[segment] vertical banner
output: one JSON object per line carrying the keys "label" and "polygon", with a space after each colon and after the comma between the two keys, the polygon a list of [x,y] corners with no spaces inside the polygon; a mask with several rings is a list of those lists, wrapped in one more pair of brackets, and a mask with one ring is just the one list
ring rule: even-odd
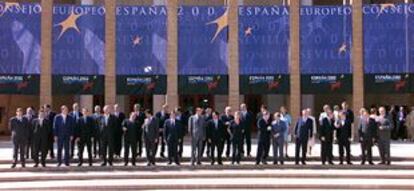
{"label": "vertical banner", "polygon": [[407,32],[406,30],[407,36],[406,34],[407,40],[407,51],[406,51],[408,55],[405,57],[407,57],[409,77],[408,81],[410,82],[409,85],[409,91],[410,93],[414,93],[414,4],[406,4],[406,24]]}
{"label": "vertical banner", "polygon": [[53,8],[53,37],[52,48],[53,52],[52,59],[52,90],[54,94],[104,94],[104,88],[105,56],[105,10],[103,6],[93,6],[63,5],[55,5]]}
{"label": "vertical banner", "polygon": [[183,6],[178,8],[178,90],[180,94],[228,94],[228,15],[227,7],[221,6]]}
{"label": "vertical banner", "polygon": [[167,29],[166,25],[167,15],[167,8],[164,6],[118,6],[116,12],[116,32],[117,38],[116,45],[117,53],[116,57],[117,89],[117,94],[166,94],[166,85],[167,41]]}
{"label": "vertical banner", "polygon": [[23,94],[34,95],[39,94],[40,78],[41,48],[40,43],[41,9],[40,4],[18,3],[7,2],[5,3],[0,3],[0,94]]}
{"label": "vertical banner", "polygon": [[316,94],[339,93],[349,94],[352,93],[352,69],[350,64],[352,41],[352,6],[302,6],[300,10],[300,46],[301,52],[300,56],[301,70],[301,89],[303,94]]}
{"label": "vertical banner", "polygon": [[241,94],[285,94],[289,93],[289,71],[288,67],[289,31],[289,12],[288,7],[282,6],[240,6],[238,11],[239,15],[239,33],[240,91]]}

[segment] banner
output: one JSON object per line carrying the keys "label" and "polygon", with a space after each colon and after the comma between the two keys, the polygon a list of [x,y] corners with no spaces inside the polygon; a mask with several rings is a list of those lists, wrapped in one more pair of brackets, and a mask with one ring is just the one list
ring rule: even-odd
{"label": "banner", "polygon": [[302,6],[300,10],[300,46],[301,52],[300,56],[302,92],[308,94],[344,93],[348,94],[352,93],[352,70],[350,62],[352,42],[352,6]]}
{"label": "banner", "polygon": [[289,12],[288,7],[282,6],[240,6],[238,10],[239,18],[239,44],[240,80],[240,92],[243,94],[285,94],[289,93],[289,71],[288,67],[289,35]]}
{"label": "banner", "polygon": [[[179,94],[227,94],[228,80],[227,81],[228,67],[228,11],[226,7],[222,6],[184,6],[178,8],[178,54]],[[212,82],[220,84],[218,89],[214,88],[213,89],[207,88],[206,83]],[[191,79],[201,79],[196,82]],[[188,87],[185,85],[192,84]]]}
{"label": "banner", "polygon": [[41,9],[40,4],[5,2],[7,3],[0,3],[0,94],[22,94],[35,95],[39,94],[40,78],[41,48],[40,44],[41,24]]}
{"label": "banner", "polygon": [[[105,71],[105,10],[103,6],[54,5],[53,10],[52,58],[53,94],[104,94],[104,81],[99,79],[103,78]],[[94,88],[86,90],[82,87],[89,84],[92,79]],[[61,90],[62,86],[67,88]]]}
{"label": "banner", "polygon": [[117,94],[166,94],[166,86],[167,40],[167,8],[164,6],[118,6],[116,10],[116,32],[117,36],[116,47],[117,54],[116,55],[117,87]]}

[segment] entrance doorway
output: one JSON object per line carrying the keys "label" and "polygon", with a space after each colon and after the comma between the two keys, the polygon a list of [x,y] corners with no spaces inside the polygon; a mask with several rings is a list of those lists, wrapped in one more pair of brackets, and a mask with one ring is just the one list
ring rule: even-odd
{"label": "entrance doorway", "polygon": [[214,111],[215,107],[215,100],[213,95],[180,95],[179,102],[180,107],[185,111],[193,111],[195,107],[199,107],[204,108],[211,107]]}

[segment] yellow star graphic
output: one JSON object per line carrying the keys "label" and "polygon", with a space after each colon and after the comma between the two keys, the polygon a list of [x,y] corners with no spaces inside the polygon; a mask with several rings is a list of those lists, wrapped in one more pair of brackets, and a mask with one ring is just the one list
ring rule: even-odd
{"label": "yellow star graphic", "polygon": [[5,2],[5,5],[2,13],[0,13],[0,16],[2,16],[9,10],[14,7],[17,7],[15,8],[19,9],[21,8],[19,3],[15,2]]}
{"label": "yellow star graphic", "polygon": [[346,53],[347,49],[347,47],[346,43],[343,43],[340,47],[338,51],[339,54]]}
{"label": "yellow star graphic", "polygon": [[377,16],[378,18],[383,12],[383,11],[387,9],[388,8],[396,8],[396,5],[391,3],[387,3],[383,4],[378,5],[380,6],[380,10]]}
{"label": "yellow star graphic", "polygon": [[56,25],[54,26],[59,26],[61,27],[61,31],[58,38],[59,40],[63,34],[68,30],[71,29],[75,29],[79,34],[80,32],[80,31],[76,23],[77,19],[81,16],[83,15],[81,14],[76,14],[72,11],[70,15],[63,21]]}
{"label": "yellow star graphic", "polygon": [[143,39],[139,36],[136,36],[133,40],[133,45],[136,46],[141,44],[142,40]]}
{"label": "yellow star graphic", "polygon": [[247,36],[252,35],[253,29],[254,28],[248,27],[244,32],[245,36]]}
{"label": "yellow star graphic", "polygon": [[212,40],[211,41],[212,43],[223,29],[228,26],[228,10],[226,9],[227,10],[223,13],[224,14],[215,20],[207,23],[206,25],[215,24],[217,25],[217,29],[215,34]]}

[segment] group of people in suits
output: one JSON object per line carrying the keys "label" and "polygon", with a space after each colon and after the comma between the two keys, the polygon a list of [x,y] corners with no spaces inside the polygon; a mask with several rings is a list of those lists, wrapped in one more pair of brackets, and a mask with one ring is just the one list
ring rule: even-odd
{"label": "group of people in suits", "polygon": [[[237,111],[233,112],[231,107],[226,107],[223,114],[208,108],[204,109],[199,107],[195,108],[194,114],[183,112],[179,107],[170,112],[167,104],[163,105],[161,111],[154,114],[149,110],[142,111],[140,104],[135,104],[131,113],[127,116],[120,111],[117,104],[104,106],[102,110],[100,106],[94,106],[94,114],[85,108],[80,109],[77,103],[73,104],[71,112],[66,105],[61,106],[59,114],[53,113],[48,105],[43,105],[35,116],[33,108],[28,108],[25,115],[22,108],[16,109],[16,116],[10,119],[9,126],[12,136],[14,147],[12,168],[16,167],[19,155],[23,167],[25,167],[25,159],[31,157],[35,163],[35,167],[46,166],[46,159],[48,152],[53,159],[53,144],[57,144],[57,166],[69,166],[77,146],[78,166],[82,166],[84,161],[84,152],[86,147],[89,167],[93,165],[93,159],[98,156],[102,161],[101,166],[113,165],[114,157],[120,157],[123,148],[123,156],[125,166],[130,163],[135,167],[137,158],[142,156],[144,144],[148,166],[155,165],[155,160],[158,149],[161,157],[168,158],[168,164],[174,163],[179,165],[182,157],[184,138],[187,133],[191,139],[191,165],[201,165],[201,160],[205,153],[210,160],[212,165],[216,164],[223,165],[223,155],[230,159],[232,164],[240,164],[243,156],[251,157],[251,136],[253,127],[257,127],[257,146],[256,165],[267,164],[271,146],[273,150],[273,164],[283,164],[287,155],[287,144],[291,135],[296,145],[295,150],[295,164],[305,164],[311,140],[318,136],[321,143],[321,156],[322,164],[328,163],[333,165],[333,143],[337,142],[339,149],[339,161],[341,165],[345,162],[352,165],[351,156],[352,127],[354,124],[354,114],[344,101],[341,109],[335,105],[333,111],[330,106],[326,105],[319,117],[319,123],[311,116],[310,109],[304,109],[293,127],[292,118],[284,106],[279,111],[271,114],[266,106],[262,106],[260,112],[255,116],[247,110],[246,104],[241,104]],[[390,164],[390,134],[391,126],[384,107],[380,107],[378,115],[376,109],[372,108],[369,114],[364,108],[360,111],[358,132],[362,151],[362,164],[368,163],[372,165],[372,146],[377,142],[381,156],[381,164]],[[163,155],[167,149],[168,156]]]}

